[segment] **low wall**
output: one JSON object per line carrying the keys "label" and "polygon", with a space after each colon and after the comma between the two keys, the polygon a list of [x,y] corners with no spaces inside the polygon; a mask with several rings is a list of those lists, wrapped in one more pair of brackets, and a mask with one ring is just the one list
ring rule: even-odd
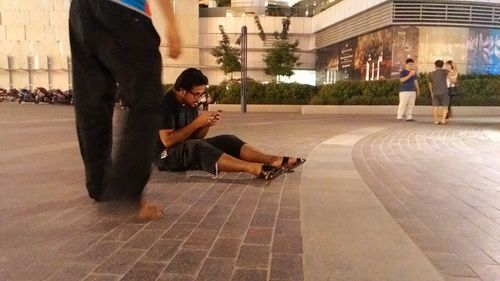
{"label": "low wall", "polygon": [[[397,111],[397,106],[393,105],[382,105],[378,106],[374,105],[298,105],[261,105],[251,104],[247,106],[247,112],[263,112],[290,113],[313,114],[353,115],[395,115]],[[500,116],[500,107],[494,106],[456,106],[452,108],[454,116]],[[241,112],[241,105],[237,104],[210,104],[208,109],[212,111],[221,110],[228,112]],[[414,115],[430,115],[432,112],[432,106],[416,106],[414,109]]]}

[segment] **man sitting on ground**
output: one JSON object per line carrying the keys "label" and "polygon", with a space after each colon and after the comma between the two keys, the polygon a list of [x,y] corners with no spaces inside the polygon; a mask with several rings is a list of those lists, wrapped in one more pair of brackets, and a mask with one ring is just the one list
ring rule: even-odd
{"label": "man sitting on ground", "polygon": [[221,117],[221,111],[215,112],[206,112],[198,113],[197,107],[199,99],[204,95],[208,84],[208,79],[199,69],[189,68],[182,72],[175,82],[173,89],[169,90],[163,99],[162,106],[161,126],[159,132],[158,148],[154,163],[160,170],[170,171],[203,170],[216,175],[221,171],[228,172],[247,172],[269,181],[287,170],[291,170],[303,163],[306,159],[277,156],[265,154],[257,150],[235,136],[231,135],[221,135],[210,138],[205,138],[210,128],[218,123]]}

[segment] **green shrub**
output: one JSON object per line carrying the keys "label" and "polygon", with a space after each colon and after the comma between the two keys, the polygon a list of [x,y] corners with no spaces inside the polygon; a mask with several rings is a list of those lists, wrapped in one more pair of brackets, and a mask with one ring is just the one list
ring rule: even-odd
{"label": "green shrub", "polygon": [[[334,84],[314,86],[292,83],[279,83],[261,84],[251,79],[248,83],[248,104],[290,104],[339,105],[394,105],[398,104],[400,84],[399,79],[391,80],[369,81],[339,81]],[[471,75],[459,75],[460,96],[453,98],[453,105],[476,106],[500,106],[500,75],[485,75],[473,74]],[[216,102],[221,103],[236,104],[240,103],[240,85],[238,81],[226,81],[218,85],[209,87],[208,91]],[[429,73],[421,73],[418,80],[421,94],[416,99],[416,105],[432,105],[428,84]]]}
{"label": "green shrub", "polygon": [[[308,104],[313,96],[317,95],[318,87],[314,86],[294,83],[289,84],[285,83],[276,83],[262,84],[251,79],[248,83],[248,104]],[[220,84],[221,85],[209,87],[209,92],[217,103],[238,104],[241,100],[241,86],[239,82],[230,82],[225,81]]]}

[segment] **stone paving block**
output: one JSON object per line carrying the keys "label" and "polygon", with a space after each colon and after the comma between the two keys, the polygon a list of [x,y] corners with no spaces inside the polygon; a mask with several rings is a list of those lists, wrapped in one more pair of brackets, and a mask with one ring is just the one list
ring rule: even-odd
{"label": "stone paving block", "polygon": [[298,280],[296,281],[304,280],[304,276],[302,268],[302,257],[303,256],[299,255],[274,254],[273,253],[271,264],[271,274],[269,278],[279,280]]}
{"label": "stone paving block", "polygon": [[206,193],[202,195],[199,199],[200,202],[209,202],[211,203],[216,202],[229,187],[228,185],[222,184],[214,184]]}
{"label": "stone paving block", "polygon": [[144,227],[144,225],[136,224],[122,224],[104,237],[103,240],[106,241],[111,241],[124,242],[128,241],[131,237]]}
{"label": "stone paving block", "polygon": [[182,240],[169,240],[161,239],[151,246],[151,247],[147,252],[143,259],[144,261],[153,262],[167,262],[171,260],[175,254],[182,244]]}
{"label": "stone paving block", "polygon": [[92,274],[88,276],[82,281],[117,281],[121,279],[123,277],[120,275],[111,275],[105,274],[107,275],[99,274]]}
{"label": "stone paving block", "polygon": [[248,231],[245,239],[245,243],[248,244],[254,244],[267,245],[271,243],[272,235],[274,230],[273,228],[259,227],[250,227]]}
{"label": "stone paving block", "polygon": [[241,239],[222,238],[215,241],[214,245],[209,254],[210,257],[225,258],[233,258],[233,259],[237,257],[242,241]]}
{"label": "stone paving block", "polygon": [[233,272],[234,266],[234,259],[208,258],[204,263],[202,268],[198,275],[196,281],[211,281],[216,280],[221,281],[230,280]]}
{"label": "stone paving block", "polygon": [[212,204],[208,203],[204,203],[202,204],[198,204],[192,205],[192,207],[183,215],[179,218],[178,222],[181,223],[195,223],[197,224],[201,222],[208,212],[213,206]]}
{"label": "stone paving block", "polygon": [[282,220],[300,220],[300,208],[281,208],[279,211],[278,218]]}
{"label": "stone paving block", "polygon": [[221,197],[218,202],[218,204],[233,205],[235,205],[239,200],[241,196],[241,195],[244,191],[244,187],[240,186],[232,186],[228,188],[228,189]]}
{"label": "stone paving block", "polygon": [[165,268],[165,264],[159,263],[139,262],[129,271],[127,273],[120,281],[135,281],[139,280],[144,281],[155,281],[160,275]]}
{"label": "stone paving block", "polygon": [[289,254],[302,254],[303,252],[303,241],[301,236],[281,235],[277,235],[274,237],[274,241],[272,251],[274,255],[274,253]]}
{"label": "stone paving block", "polygon": [[291,235],[296,235],[300,236],[301,234],[300,221],[282,220],[278,220],[276,226],[276,234]]}
{"label": "stone paving block", "polygon": [[66,242],[59,248],[59,252],[63,254],[79,254],[87,249],[101,238],[101,236],[97,234],[82,234],[80,235],[75,237],[71,240],[67,242]]}
{"label": "stone paving block", "polygon": [[144,254],[145,250],[127,249],[121,249],[112,255],[107,259],[99,266],[94,270],[95,273],[114,274],[124,274],[136,264],[140,257]]}
{"label": "stone paving block", "polygon": [[447,253],[431,252],[425,252],[426,255],[437,269],[445,274],[454,276],[473,277],[478,277],[476,273],[466,264],[460,261],[459,257],[454,254]]}
{"label": "stone paving block", "polygon": [[165,239],[178,239],[182,240],[188,237],[193,231],[196,227],[198,225],[191,223],[176,223],[160,238]]}
{"label": "stone paving block", "polygon": [[200,224],[198,228],[204,230],[210,230],[217,231],[221,229],[225,222],[227,218],[227,215],[221,216],[211,216],[210,214],[205,217],[205,218]]}
{"label": "stone paving block", "polygon": [[[86,264],[73,264],[66,266],[61,270],[59,271],[48,280],[53,281],[60,281],[58,280],[73,281],[73,280],[78,281],[84,279],[92,270],[95,266],[94,265]],[[1,278],[1,273],[0,276]]]}
{"label": "stone paving block", "polygon": [[124,248],[135,249],[147,249],[161,237],[163,233],[163,231],[159,231],[141,230],[132,237],[124,246]]}
{"label": "stone paving block", "polygon": [[185,192],[181,198],[179,198],[178,202],[182,204],[193,204],[197,202],[203,195],[207,190],[209,188],[208,186],[199,184],[194,184],[196,185],[192,187],[186,192]]}
{"label": "stone paving block", "polygon": [[210,249],[218,233],[217,231],[197,230],[195,230],[184,244],[183,246],[184,248],[201,249],[206,249],[206,250]]}
{"label": "stone paving block", "polygon": [[276,219],[276,215],[272,214],[255,214],[252,221],[251,222],[251,226],[254,227],[273,227],[275,224]]}
{"label": "stone paving block", "polygon": [[76,260],[78,262],[90,263],[95,264],[99,264],[108,257],[116,250],[124,244],[119,242],[104,241],[100,241],[95,244],[86,251],[81,254]]}
{"label": "stone paving block", "polygon": [[269,262],[270,250],[270,246],[252,245],[242,245],[237,261],[237,266],[242,267],[268,267]]}
{"label": "stone paving block", "polygon": [[196,276],[192,275],[174,274],[170,274],[167,273],[163,274],[156,280],[159,281],[194,281]]}
{"label": "stone paving block", "polygon": [[267,279],[267,270],[257,269],[248,269],[240,268],[235,271],[233,276],[232,281],[266,281]]}
{"label": "stone paving block", "polygon": [[247,218],[247,220],[239,220],[239,219],[235,217],[236,218],[228,219],[226,222],[221,231],[219,235],[220,237],[231,238],[244,238],[246,232],[248,228],[250,222]]}
{"label": "stone paving block", "polygon": [[229,205],[217,204],[211,209],[207,215],[207,217],[221,217],[228,216],[232,211],[234,207],[233,205]]}
{"label": "stone paving block", "polygon": [[94,232],[96,233],[103,234],[108,233],[117,227],[121,224],[121,222],[114,219],[103,219],[96,224],[92,226],[88,229],[90,232]]}
{"label": "stone paving block", "polygon": [[207,254],[207,250],[201,250],[181,249],[168,266],[165,272],[169,273],[184,274],[194,274],[198,273],[203,262],[203,261]]}

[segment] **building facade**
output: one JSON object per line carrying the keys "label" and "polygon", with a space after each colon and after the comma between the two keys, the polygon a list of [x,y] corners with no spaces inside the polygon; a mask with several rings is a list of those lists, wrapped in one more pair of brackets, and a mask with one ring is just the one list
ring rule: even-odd
{"label": "building facade", "polygon": [[[286,16],[292,16],[289,35],[291,41],[299,40],[300,67],[296,70],[295,81],[304,82],[301,78],[313,76],[316,84],[332,83],[342,79],[356,79],[373,80],[395,77],[404,62],[409,57],[416,59],[420,71],[431,71],[435,59],[452,60],[458,63],[461,73],[485,73],[500,74],[500,0],[418,0],[305,0],[288,7],[279,1],[245,0],[232,0],[233,7],[216,8],[211,1],[207,6],[212,8],[198,8],[199,0],[173,0],[183,44],[182,55],[174,61],[166,56],[167,48],[165,22],[160,19],[152,0],[153,19],[162,39],[161,49],[164,67],[163,77],[165,83],[172,83],[180,72],[187,67],[198,67],[208,75],[211,85],[232,77],[222,72],[210,52],[218,43],[221,37],[218,27],[222,25],[234,46],[243,25],[248,27],[248,76],[259,81],[269,81],[276,78],[264,74],[265,65],[262,59],[265,51],[273,45],[273,32],[282,30],[281,21]],[[71,88],[71,70],[68,34],[68,13],[70,0],[0,0],[0,88],[40,87],[66,89]],[[253,17],[258,15],[268,38],[262,42]],[[233,78],[238,78],[239,73],[232,73]]]}
{"label": "building facade", "polygon": [[[434,70],[434,60],[452,60],[456,62],[461,73],[479,73],[500,74],[500,1],[395,1],[365,1],[365,6],[356,11],[351,7],[352,14],[339,12],[335,15],[335,9],[330,9],[315,17],[315,25],[317,60],[317,84],[326,84],[345,79],[375,80],[397,76],[407,58],[412,58],[417,62],[419,73]],[[340,20],[331,25],[324,24],[326,17],[335,17],[340,15]],[[345,10],[349,10],[348,5],[358,1],[345,0],[337,6],[338,12],[343,5]]]}

